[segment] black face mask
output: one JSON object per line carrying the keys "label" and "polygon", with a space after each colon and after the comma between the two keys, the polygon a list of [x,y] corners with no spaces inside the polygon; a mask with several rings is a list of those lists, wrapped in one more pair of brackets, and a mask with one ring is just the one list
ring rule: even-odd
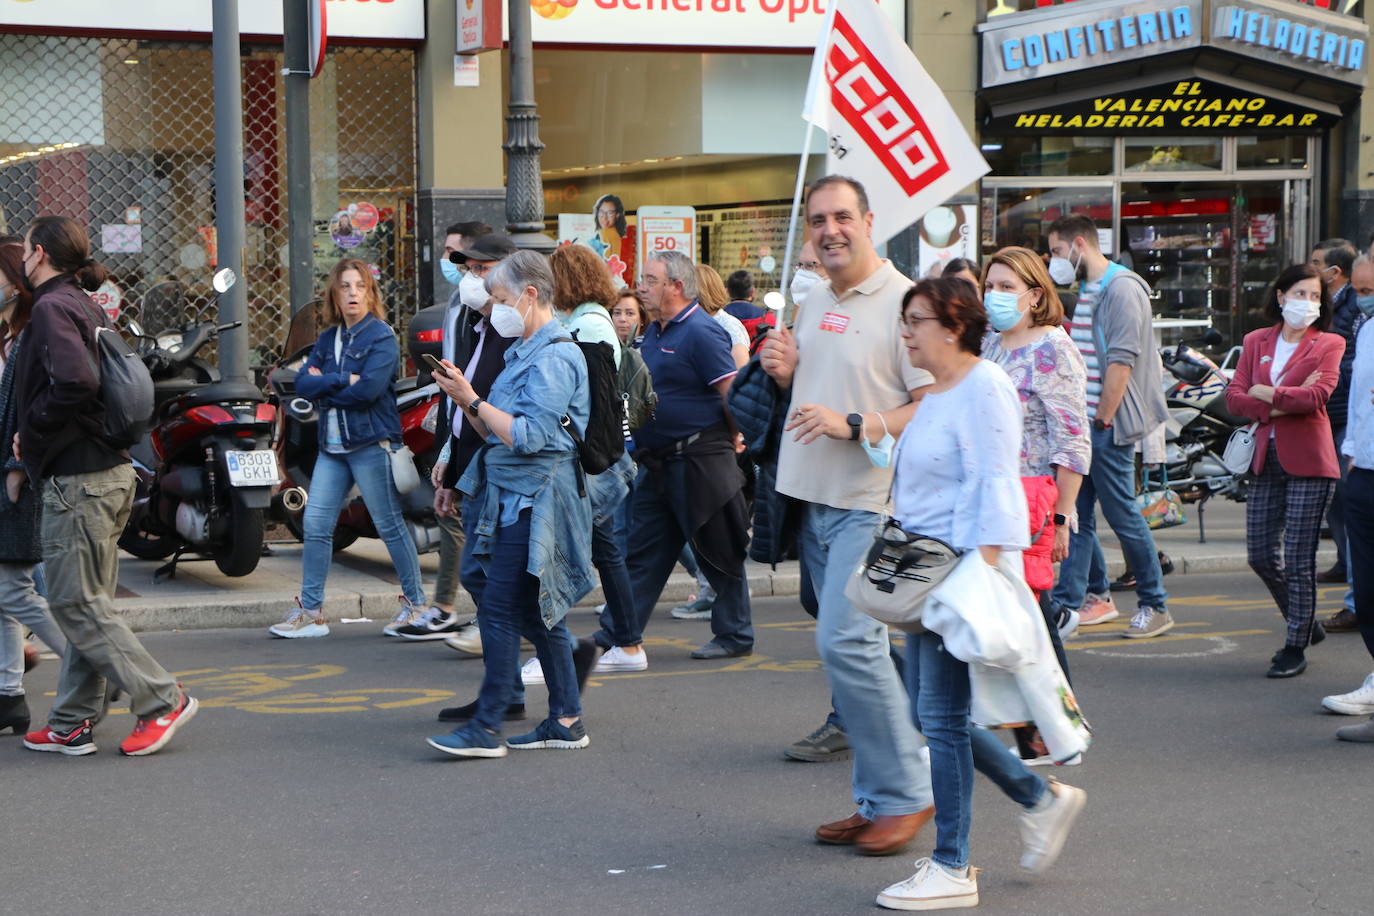
{"label": "black face mask", "polygon": [[34,292],[34,285],[31,280],[27,268],[27,258],[21,262],[21,274],[20,281],[25,290],[31,294]]}

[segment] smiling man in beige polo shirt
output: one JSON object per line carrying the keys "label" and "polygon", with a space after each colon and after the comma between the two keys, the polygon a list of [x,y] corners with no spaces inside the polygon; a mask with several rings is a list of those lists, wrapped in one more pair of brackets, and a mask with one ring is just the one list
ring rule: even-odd
{"label": "smiling man in beige polo shirt", "polygon": [[887,628],[853,607],[844,596],[845,581],[870,546],[890,489],[892,445],[914,412],[920,389],[931,383],[929,374],[910,365],[898,331],[901,298],[913,283],[876,252],[871,237],[873,219],[863,187],[852,179],[829,175],[812,185],[805,205],[809,239],[829,276],[807,294],[794,331],[773,330],[760,353],[763,367],[782,389],[791,389],[788,422],[779,457],[777,491],[802,502],[800,546],[818,598],[817,646],[854,756],[853,791],[857,812],[845,820],[823,825],[815,833],[820,842],[854,846],[868,855],[886,855],[901,850],[932,815],[929,773],[917,754],[921,741],[912,723],[907,696],[890,659]]}

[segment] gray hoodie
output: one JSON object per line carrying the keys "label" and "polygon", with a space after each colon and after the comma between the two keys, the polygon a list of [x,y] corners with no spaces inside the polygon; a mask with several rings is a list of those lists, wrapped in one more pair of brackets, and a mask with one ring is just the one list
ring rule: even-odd
{"label": "gray hoodie", "polygon": [[1168,415],[1162,383],[1162,364],[1154,343],[1148,283],[1137,274],[1113,262],[1103,277],[1102,288],[1092,312],[1092,327],[1099,353],[1106,353],[1103,374],[1105,380],[1105,365],[1117,364],[1131,367],[1132,371],[1121,403],[1113,419],[1114,441],[1117,445],[1128,445],[1139,441],[1167,420]]}

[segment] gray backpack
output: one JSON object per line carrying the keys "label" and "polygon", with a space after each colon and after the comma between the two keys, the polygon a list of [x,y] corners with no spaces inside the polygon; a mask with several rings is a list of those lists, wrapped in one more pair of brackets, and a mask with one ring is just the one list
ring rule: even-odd
{"label": "gray backpack", "polygon": [[148,429],[154,410],[154,385],[147,367],[118,331],[110,326],[103,311],[96,309],[99,316],[95,331],[95,352],[100,382],[100,400],[104,409],[103,438],[111,447],[125,449],[140,441]]}

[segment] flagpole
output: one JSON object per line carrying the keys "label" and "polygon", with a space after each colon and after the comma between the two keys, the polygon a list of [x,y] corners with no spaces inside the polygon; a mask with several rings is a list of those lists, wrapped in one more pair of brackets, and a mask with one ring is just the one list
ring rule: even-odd
{"label": "flagpole", "polygon": [[781,282],[782,290],[788,290],[791,262],[796,233],[796,221],[801,198],[804,188],[810,149],[810,140],[814,126],[811,122],[807,121],[790,214],[787,241],[783,259]]}

